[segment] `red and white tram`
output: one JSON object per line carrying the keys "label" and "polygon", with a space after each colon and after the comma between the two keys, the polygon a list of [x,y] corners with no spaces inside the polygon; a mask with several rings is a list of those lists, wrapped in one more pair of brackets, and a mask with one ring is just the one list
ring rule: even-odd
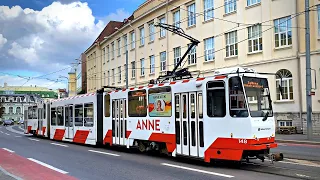
{"label": "red and white tram", "polygon": [[[172,156],[182,156],[199,158],[207,162],[211,160],[228,160],[239,161],[250,158],[258,158],[262,160],[270,154],[270,148],[276,148],[275,137],[275,125],[268,81],[266,76],[255,72],[251,69],[236,67],[216,71],[214,76],[181,80],[156,84],[151,84],[147,86],[120,90],[115,90],[111,92],[97,91],[97,93],[91,93],[63,99],[54,100],[44,105],[48,111],[46,119],[37,120],[42,123],[38,125],[38,129],[44,129],[40,135],[47,136],[52,139],[83,144],[104,144],[122,146],[127,148],[138,147],[140,151],[157,150]],[[28,125],[25,132],[30,132]],[[33,108],[29,109],[34,112]],[[282,154],[279,159],[283,158]]]}

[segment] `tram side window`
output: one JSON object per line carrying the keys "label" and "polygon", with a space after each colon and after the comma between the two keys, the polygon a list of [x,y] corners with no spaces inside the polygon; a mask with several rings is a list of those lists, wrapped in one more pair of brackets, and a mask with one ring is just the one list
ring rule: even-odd
{"label": "tram side window", "polygon": [[33,117],[32,113],[33,115],[32,107],[28,107],[28,119],[32,119],[33,118],[32,115]]}
{"label": "tram side window", "polygon": [[83,126],[83,105],[75,105],[75,126]]}
{"label": "tram side window", "polygon": [[60,126],[64,126],[64,108],[62,107],[58,107],[57,110],[57,125]]}
{"label": "tram side window", "polygon": [[207,115],[210,117],[224,117],[226,114],[225,90],[224,83],[223,81],[216,81],[212,82],[208,82],[207,87]]}
{"label": "tram side window", "polygon": [[230,116],[233,117],[248,117],[248,113],[246,104],[245,99],[244,92],[240,77],[233,77],[229,79],[229,90],[230,98],[229,96],[230,102]]}
{"label": "tram side window", "polygon": [[69,127],[73,127],[73,106],[69,106]]}
{"label": "tram side window", "polygon": [[180,117],[180,97],[181,96],[177,95],[175,97],[175,115],[178,120]]}
{"label": "tram side window", "polygon": [[51,108],[51,124],[52,126],[56,126],[57,124],[56,109],[57,108]]}
{"label": "tram side window", "polygon": [[146,94],[146,90],[138,90],[134,91],[130,91],[128,94],[128,109],[129,117],[146,117],[147,113],[147,107]]}
{"label": "tram side window", "polygon": [[104,100],[105,106],[104,104],[105,108],[105,117],[110,117],[110,94],[106,94],[104,99],[105,101]]}
{"label": "tram side window", "polygon": [[199,93],[198,96],[198,106],[199,118],[202,119],[203,117],[203,98],[202,93]]}
{"label": "tram side window", "polygon": [[149,89],[149,97],[148,95],[149,101],[149,116],[152,117],[171,117],[172,113],[172,102],[171,87],[169,86],[167,87],[160,87]]}
{"label": "tram side window", "polygon": [[93,127],[94,123],[94,111],[93,104],[85,104],[84,107],[84,126],[87,127]]}

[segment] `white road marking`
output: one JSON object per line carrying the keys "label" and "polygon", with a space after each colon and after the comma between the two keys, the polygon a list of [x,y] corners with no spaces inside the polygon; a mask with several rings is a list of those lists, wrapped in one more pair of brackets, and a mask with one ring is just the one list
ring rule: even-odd
{"label": "white road marking", "polygon": [[5,133],[6,135],[10,135],[11,134]]}
{"label": "white road marking", "polygon": [[88,150],[88,151],[102,154],[114,156],[119,156],[121,155],[109,153],[105,152],[92,150]]}
{"label": "white road marking", "polygon": [[311,177],[306,175],[300,174],[296,174],[296,175],[302,177],[309,178]]}
{"label": "white road marking", "polygon": [[[297,162],[283,161],[277,161],[280,163],[292,164],[296,165],[300,165],[314,167],[320,167],[320,164],[313,163],[309,161],[301,160],[294,160],[290,159],[291,161],[295,161]],[[287,160],[289,160],[288,158]]]}
{"label": "white road marking", "polygon": [[14,136],[17,137],[22,137],[20,136]]}
{"label": "white road marking", "polygon": [[215,172],[208,171],[197,169],[187,167],[176,165],[164,163],[161,163],[161,165],[172,167],[177,168],[188,170],[202,173],[213,175],[225,177],[229,178],[233,178],[235,176],[223,174],[219,173],[215,173]]}
{"label": "white road marking", "polygon": [[19,131],[18,131],[14,129],[13,130],[13,126],[8,126],[10,127],[6,127],[7,130],[11,132],[19,134],[24,135],[24,132],[22,131],[23,132]]}
{"label": "white road marking", "polygon": [[1,148],[9,152],[13,153],[15,152],[11,150],[6,148]]}
{"label": "white road marking", "polygon": [[41,141],[36,139],[31,138],[27,138],[30,140],[35,141]]}
{"label": "white road marking", "polygon": [[50,165],[45,163],[32,158],[27,158],[30,160],[41,165],[56,171],[62,173],[63,174],[67,174],[68,172],[62,170],[54,167]]}
{"label": "white road marking", "polygon": [[59,146],[67,147],[69,146],[61,144],[55,143],[51,143],[51,144]]}

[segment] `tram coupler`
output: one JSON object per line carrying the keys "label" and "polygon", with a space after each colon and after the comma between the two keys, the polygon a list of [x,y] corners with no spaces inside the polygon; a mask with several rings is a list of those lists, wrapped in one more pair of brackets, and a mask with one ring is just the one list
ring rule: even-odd
{"label": "tram coupler", "polygon": [[272,165],[274,161],[283,161],[284,158],[283,153],[277,153],[273,154],[269,154],[268,156],[271,161]]}

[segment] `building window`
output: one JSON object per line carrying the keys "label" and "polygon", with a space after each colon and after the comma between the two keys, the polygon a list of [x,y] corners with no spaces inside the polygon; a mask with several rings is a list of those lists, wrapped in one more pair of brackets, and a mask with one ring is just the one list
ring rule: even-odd
{"label": "building window", "polygon": [[249,53],[253,52],[257,52],[262,51],[262,35],[261,24],[257,25],[256,25],[249,27],[248,28],[248,49]]}
{"label": "building window", "polygon": [[176,11],[173,13],[173,25],[177,27],[180,27],[180,10]]}
{"label": "building window", "polygon": [[150,55],[150,74],[154,74],[155,72],[155,58],[153,54],[151,57]]}
{"label": "building window", "polygon": [[174,51],[174,65],[178,65],[176,64],[180,61],[181,57],[181,47],[180,46],[173,49]]}
{"label": "building window", "polygon": [[125,75],[124,80],[126,80],[127,74],[127,68],[126,70],[127,66],[125,63],[124,67]]}
{"label": "building window", "polygon": [[214,47],[214,37],[209,38],[204,40],[204,44],[205,48],[204,46],[205,52],[204,52],[205,54],[205,61],[209,61],[214,59],[215,58]]}
{"label": "building window", "polygon": [[122,55],[121,54],[121,39],[120,38],[116,41],[118,42],[117,46],[118,44],[118,56]]}
{"label": "building window", "polygon": [[165,71],[166,69],[166,52],[164,51],[165,52],[161,52],[160,55],[160,69],[161,71]]}
{"label": "building window", "polygon": [[282,86],[283,96],[281,96],[281,94],[278,88],[281,82],[280,76],[279,78],[278,75],[276,79],[277,95],[277,100],[293,100],[293,82],[292,74],[289,70],[285,69],[282,69],[277,72],[282,78]]}
{"label": "building window", "polygon": [[132,71],[132,78],[135,78],[136,75],[135,62],[134,60],[132,63],[131,61]]}
{"label": "building window", "polygon": [[260,0],[247,0],[247,6],[249,6],[260,3],[262,1]]}
{"label": "building window", "polygon": [[121,83],[121,66],[118,67],[119,77],[118,82]]}
{"label": "building window", "polygon": [[107,47],[103,48],[103,53],[104,65],[106,62],[106,48]]}
{"label": "building window", "polygon": [[292,126],[292,121],[290,120],[286,120],[288,121],[278,121],[278,126],[281,127]]}
{"label": "building window", "polygon": [[[166,30],[162,28],[160,28],[160,38],[167,36],[166,35]],[[165,17],[159,19],[160,23],[166,23]]]}
{"label": "building window", "polygon": [[123,37],[124,41],[125,53],[128,49],[127,44],[128,43],[127,40],[127,36],[126,35]]}
{"label": "building window", "polygon": [[108,45],[107,47],[107,51],[108,61],[107,59],[108,63],[110,59],[110,50]]}
{"label": "building window", "polygon": [[112,83],[115,83],[115,69],[112,69]]}
{"label": "building window", "polygon": [[214,1],[212,0],[204,0],[204,21],[207,21],[214,18]]}
{"label": "building window", "polygon": [[275,47],[279,47],[291,45],[292,43],[292,36],[291,21],[291,17],[289,16],[287,17],[286,17],[274,20],[275,40]]}
{"label": "building window", "polygon": [[12,114],[13,112],[13,107],[9,107],[9,113]]}
{"label": "building window", "polygon": [[195,9],[196,11],[195,3],[192,4],[188,6],[187,5],[188,11],[188,27],[192,26],[196,24],[196,20]]}
{"label": "building window", "polygon": [[[196,46],[193,46],[193,47],[189,53],[188,56],[188,63],[189,65],[196,64],[196,57],[197,59],[196,54]],[[188,44],[188,49],[191,45],[192,44]]]}
{"label": "building window", "polygon": [[110,84],[110,71],[107,72],[108,78],[108,87]]}
{"label": "building window", "polygon": [[21,108],[19,107],[16,108],[16,113],[19,114],[21,113]]}
{"label": "building window", "polygon": [[238,55],[238,51],[237,36],[237,31],[232,31],[234,32],[230,32],[225,34],[226,42],[226,57],[236,56]]}
{"label": "building window", "polygon": [[135,47],[135,32],[131,32],[131,49],[134,49]]}
{"label": "building window", "polygon": [[144,59],[142,59],[140,60],[141,68],[141,76],[144,76],[145,74],[145,68],[144,63]]}
{"label": "building window", "polygon": [[149,26],[149,40],[150,42],[154,41],[154,37],[155,39],[154,34],[154,23],[150,23]]}
{"label": "building window", "polygon": [[144,33],[144,28],[142,28],[144,27],[140,28],[140,44],[141,46],[144,45],[145,34]]}
{"label": "building window", "polygon": [[236,5],[236,1],[238,0],[225,0],[224,3],[225,1],[224,7],[225,5],[225,12],[226,14],[236,11],[237,6]]}
{"label": "building window", "polygon": [[318,22],[318,36],[320,36],[320,5],[317,6]]}
{"label": "building window", "polygon": [[112,47],[111,52],[112,50],[111,54],[111,58],[114,59],[114,57],[115,53],[114,55],[115,49],[114,42],[112,43]]}

